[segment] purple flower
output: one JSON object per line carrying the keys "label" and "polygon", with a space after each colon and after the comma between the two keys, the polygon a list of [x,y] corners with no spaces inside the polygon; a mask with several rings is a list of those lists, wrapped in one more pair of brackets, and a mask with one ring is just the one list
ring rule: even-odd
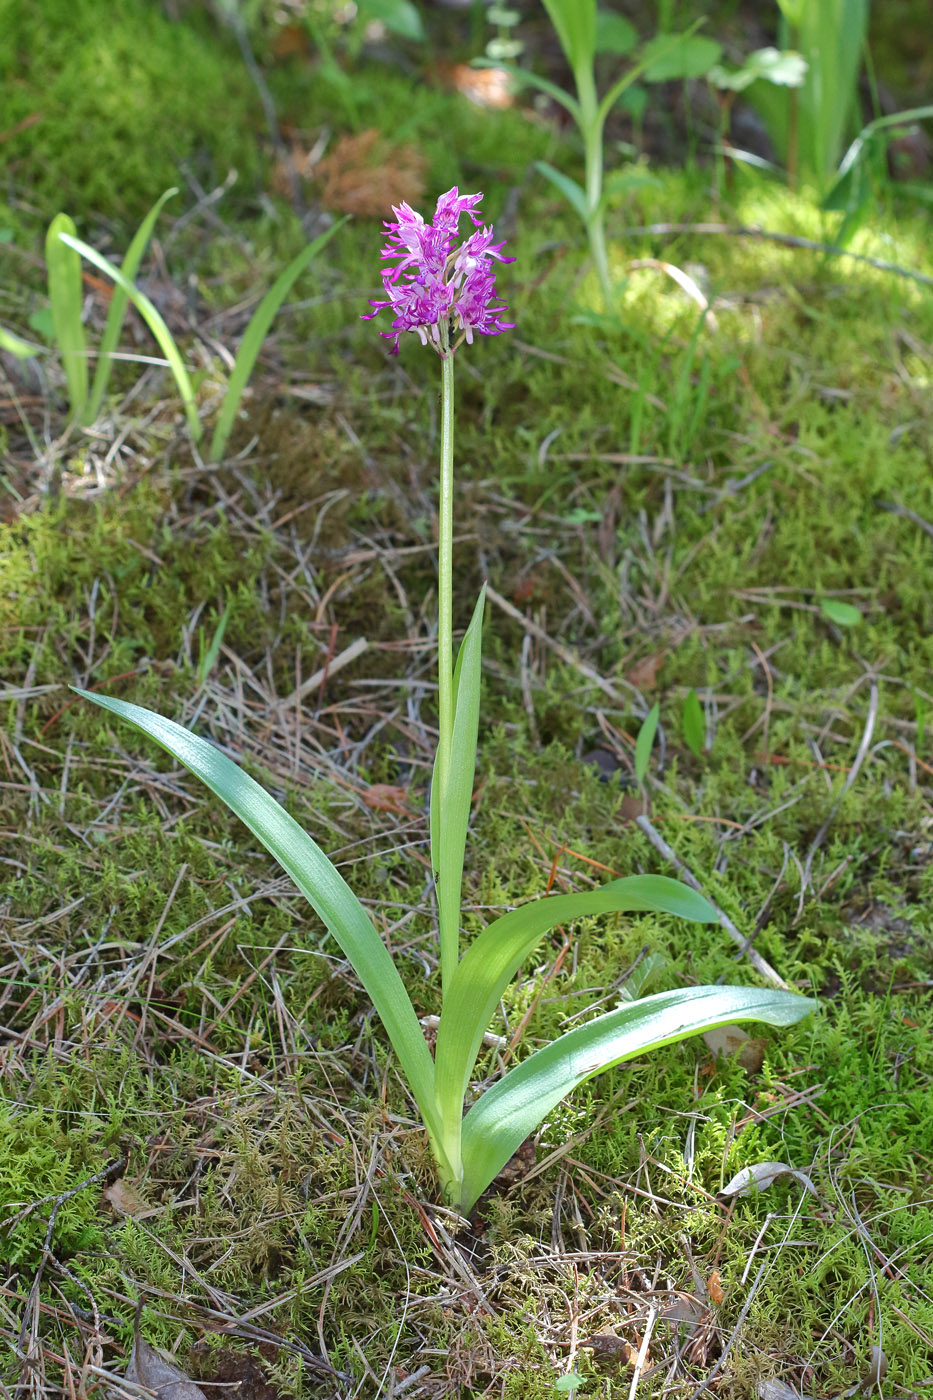
{"label": "purple flower", "polygon": [[[483,226],[477,209],[483,195],[459,195],[456,186],[438,199],[432,224],[425,224],[424,219],[406,203],[392,209],[398,221],[385,223],[387,242],[380,255],[394,264],[383,268],[382,277],[385,299],[369,301],[374,309],[361,318],[370,319],[386,308],[394,314],[391,330],[380,333],[393,341],[393,353],[398,353],[399,336],[405,331],[416,331],[424,345],[430,344],[443,356],[465,340],[472,344],[474,332],[492,336],[514,327],[499,318],[508,308],[497,302],[493,261],[513,262],[501,253],[503,242],[493,243],[493,228]],[[460,218],[465,213],[475,229],[459,246],[455,246]]]}

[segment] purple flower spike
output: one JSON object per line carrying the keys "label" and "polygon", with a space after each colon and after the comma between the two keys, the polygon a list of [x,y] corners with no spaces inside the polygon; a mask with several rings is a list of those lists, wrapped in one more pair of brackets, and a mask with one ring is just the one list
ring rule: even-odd
{"label": "purple flower spike", "polygon": [[[503,242],[493,243],[493,228],[483,226],[478,209],[483,194],[460,195],[456,186],[438,199],[432,224],[425,224],[423,217],[405,203],[393,208],[397,222],[386,222],[387,242],[380,255],[394,264],[383,268],[382,281],[386,300],[370,301],[373,310],[361,317],[368,320],[387,309],[394,313],[392,330],[380,333],[393,341],[393,353],[398,354],[399,337],[405,331],[415,331],[424,345],[432,345],[441,356],[454,351],[463,340],[472,343],[474,332],[492,336],[513,328],[513,324],[499,319],[508,307],[497,303],[493,260],[507,263],[515,260],[502,255]],[[456,248],[460,217],[466,213],[475,230]]]}

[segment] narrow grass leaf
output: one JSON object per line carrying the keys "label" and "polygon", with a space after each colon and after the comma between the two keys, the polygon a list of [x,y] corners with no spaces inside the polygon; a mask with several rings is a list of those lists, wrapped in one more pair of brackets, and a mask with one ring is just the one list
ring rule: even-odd
{"label": "narrow grass leaf", "polygon": [[703,709],[695,690],[691,689],[685,698],[682,717],[682,727],[684,739],[691,751],[699,758],[703,755],[705,744],[705,723]]}
{"label": "narrow grass leaf", "polygon": [[587,203],[585,191],[575,180],[559,171],[545,161],[536,161],[535,165],[538,171],[546,177],[564,196],[585,223],[588,217]]}
{"label": "narrow grass leaf", "polygon": [[540,1125],[550,1111],[579,1084],[616,1064],[715,1027],[740,1021],[762,1021],[775,1026],[789,1026],[814,1010],[816,1002],[787,992],[753,988],[704,986],[656,994],[599,1017],[565,1034],[515,1067],[481,1097],[464,1119],[462,1139],[463,1177],[460,1209],[467,1212],[523,1141]]}
{"label": "narrow grass leaf", "polygon": [[123,290],[143,317],[161,349],[172,370],[184,407],[191,435],[194,441],[199,441],[201,436],[201,425],[198,417],[193,388],[177,346],[164,320],[149,298],[125,277],[122,272],[88,244],[63,232],[60,236],[61,242],[67,245],[108,276]]}
{"label": "narrow grass leaf", "polygon": [[536,88],[549,96],[565,108],[579,125],[582,120],[580,105],[574,97],[555,83],[517,65],[488,58],[476,58],[471,61],[471,67],[480,68],[493,68],[507,73],[521,83]]}
{"label": "narrow grass leaf", "polygon": [[77,233],[73,219],[61,212],[50,223],[46,236],[45,251],[48,287],[54,336],[60,352],[67,383],[72,418],[80,420],[83,413],[88,391],[88,368],[84,331],[81,319],[82,297],[81,263],[73,248],[64,246],[68,236]]}
{"label": "narrow grass leaf", "polygon": [[290,263],[263,298],[251,319],[241,342],[211,442],[209,457],[214,463],[222,458],[245,389],[273,320],[298,277],[348,219],[344,218],[306,246]]}
{"label": "narrow grass leaf", "polygon": [[659,721],[660,711],[660,705],[655,702],[642,724],[637,735],[635,748],[634,769],[636,778],[639,783],[643,782],[649,765],[651,753]]}
{"label": "narrow grass leaf", "polygon": [[0,349],[5,351],[21,359],[28,359],[39,353],[39,347],[28,342],[0,325]]}
{"label": "narrow grass leaf", "polygon": [[427,1128],[434,1138],[433,1091],[434,1068],[421,1027],[396,967],[363,906],[323,851],[286,811],[264,789],[210,743],[168,719],[135,704],[73,688],[78,694],[125,720],[151,738],[194,774],[244,822],[306,897],[355,970],[384,1025],[422,1113]]}
{"label": "narrow grass leaf", "polygon": [[465,847],[473,793],[480,700],[482,627],[486,591],[484,585],[458,653],[453,680],[454,713],[447,789],[440,791],[436,762],[432,786],[431,815],[431,848],[437,880],[438,916],[443,989],[445,993],[456,968],[459,951],[460,898]]}
{"label": "narrow grass leaf", "polygon": [[216,626],[211,642],[205,651],[203,644],[203,631],[201,635],[201,651],[197,674],[198,684],[203,685],[215,666],[229,619],[231,611],[231,605],[228,601]]}
{"label": "narrow grass leaf", "polygon": [[592,892],[552,896],[530,902],[497,918],[473,941],[458,965],[445,1000],[438,1028],[435,1054],[437,1101],[455,1107],[459,1114],[480,1045],[501,997],[521,964],[527,960],[545,934],[557,925],[613,912],[664,912],[691,922],[717,922],[718,914],[703,896],[682,883],[665,876],[633,876],[615,880]]}
{"label": "narrow grass leaf", "polygon": [[[96,421],[106,391],[113,365],[113,354],[118,344],[129,298],[127,292],[118,285],[113,291],[104,330],[99,347],[97,365],[90,394],[83,417],[84,424],[88,426]],[[163,193],[147,214],[132,240],[121,267],[122,274],[128,282],[133,282],[151,237],[157,217],[167,200],[179,192],[176,188],[170,188]]]}

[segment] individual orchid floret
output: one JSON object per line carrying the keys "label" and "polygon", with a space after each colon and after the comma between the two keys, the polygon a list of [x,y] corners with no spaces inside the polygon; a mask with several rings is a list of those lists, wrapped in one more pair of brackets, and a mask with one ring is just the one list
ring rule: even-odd
{"label": "individual orchid floret", "polygon": [[[500,318],[508,307],[497,302],[493,262],[513,262],[501,253],[504,242],[494,242],[493,227],[484,227],[478,207],[483,194],[461,195],[455,186],[438,199],[432,223],[426,224],[422,216],[405,202],[393,209],[397,221],[385,223],[388,238],[380,256],[389,264],[381,271],[385,299],[369,301],[373,310],[361,318],[370,319],[385,309],[393,313],[392,329],[380,333],[393,341],[393,353],[398,353],[399,338],[404,331],[416,332],[424,345],[432,345],[441,356],[454,352],[464,340],[472,344],[474,332],[492,336],[514,327]],[[455,246],[462,214],[471,221],[475,229],[459,246]]]}

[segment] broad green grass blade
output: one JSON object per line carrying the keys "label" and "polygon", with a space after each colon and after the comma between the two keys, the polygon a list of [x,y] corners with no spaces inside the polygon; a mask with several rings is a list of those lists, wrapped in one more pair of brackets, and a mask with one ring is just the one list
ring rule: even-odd
{"label": "broad green grass blade", "polygon": [[868,23],[868,0],[807,0],[802,12],[799,34],[799,46],[812,65],[800,93],[800,153],[804,167],[816,180],[822,191],[831,180],[841,156],[847,133],[855,114],[858,92],[858,80]]}
{"label": "broad green grass blade", "polygon": [[596,0],[542,0],[565,54],[574,72],[584,65],[592,65],[596,49],[597,15]]}
{"label": "broad green grass blade", "polygon": [[222,457],[245,389],[266,336],[277,313],[296,280],[310,262],[324,247],[346,221],[345,217],[304,248],[277,279],[257,308],[243,336],[211,442],[209,457],[215,463]]}
{"label": "broad green grass blade", "polygon": [[83,241],[62,232],[60,240],[79,253],[88,261],[112,279],[126,294],[143,317],[169,363],[182,399],[191,435],[194,441],[199,441],[201,436],[201,425],[198,418],[193,388],[177,346],[165,322],[152,302],[107,259]]}
{"label": "broad green grass blade", "polygon": [[58,213],[49,225],[45,246],[48,288],[55,341],[59,348],[66,377],[72,419],[81,420],[88,393],[88,368],[84,331],[81,319],[82,289],[80,260],[73,249],[63,245],[68,236],[77,232],[73,220],[64,213]]}
{"label": "broad green grass blade", "polygon": [[552,896],[528,903],[497,918],[473,941],[460,962],[445,997],[437,1033],[435,1057],[435,1080],[438,1103],[443,1105],[446,1117],[449,1106],[456,1104],[459,1115],[481,1042],[501,997],[519,968],[549,930],[560,924],[613,912],[647,911],[668,913],[691,922],[717,922],[718,914],[703,896],[681,883],[666,876],[634,876],[615,880],[592,892]]}
{"label": "broad green grass blade", "polygon": [[[128,293],[118,285],[114,290],[99,348],[97,365],[91,390],[82,420],[87,427],[96,421],[112,370],[112,356],[118,344],[128,301]],[[157,217],[167,200],[179,192],[175,187],[166,190],[147,214],[132,241],[121,266],[122,274],[129,282],[133,282],[150,239]]]}
{"label": "broad green grass blade", "polygon": [[153,739],[194,774],[239,817],[288,874],[308,900],[354,968],[383,1023],[432,1137],[436,1138],[433,1110],[433,1064],[421,1027],[397,969],[364,908],[326,855],[298,824],[265,790],[215,747],[178,724],[138,705],[76,689],[77,693],[128,722]]}
{"label": "broad green grass blade", "polygon": [[464,1173],[459,1209],[467,1212],[516,1150],[564,1097],[580,1084],[613,1065],[692,1035],[739,1021],[762,1021],[775,1026],[788,1026],[814,1010],[815,1001],[786,992],[753,988],[705,986],[659,993],[627,1005],[568,1032],[518,1065],[481,1097],[464,1119],[462,1141]]}
{"label": "broad green grass blade", "polygon": [[442,982],[444,996],[456,969],[459,955],[460,898],[465,847],[473,793],[480,700],[482,628],[486,591],[484,585],[458,653],[453,680],[454,714],[447,789],[444,793],[439,790],[436,761],[431,793],[431,850],[436,874]]}

